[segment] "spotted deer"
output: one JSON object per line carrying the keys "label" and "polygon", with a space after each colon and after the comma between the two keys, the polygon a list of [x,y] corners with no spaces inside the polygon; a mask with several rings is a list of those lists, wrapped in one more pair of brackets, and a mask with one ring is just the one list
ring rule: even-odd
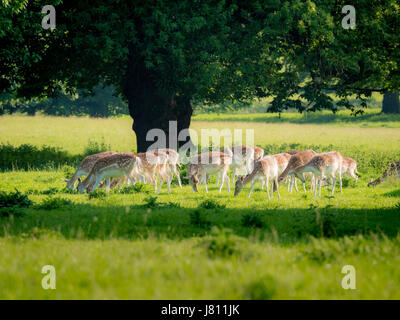
{"label": "spotted deer", "polygon": [[342,176],[345,174],[349,175],[353,178],[354,178],[356,182],[358,181],[358,177],[356,174],[358,173],[357,168],[356,160],[347,157],[343,157],[342,166]]}
{"label": "spotted deer", "polygon": [[316,196],[317,188],[319,182],[319,196],[321,196],[321,187],[323,179],[328,176],[332,179],[332,186],[331,193],[333,195],[337,179],[336,176],[337,174],[339,178],[340,191],[342,194],[342,167],[343,159],[342,155],[338,152],[332,151],[333,152],[322,153],[315,156],[307,163],[304,165],[300,166],[289,172],[289,175],[295,174],[304,184],[305,180],[304,173],[309,172],[313,173],[316,178],[314,181],[314,196]]}
{"label": "spotted deer", "polygon": [[[226,148],[222,151],[232,157],[232,163],[230,167],[233,171],[232,182],[233,184],[238,174],[238,172],[241,171],[246,175],[251,172],[254,160],[254,147],[241,145],[243,146],[234,146],[231,148]],[[218,175],[217,186],[219,179]]]}
{"label": "spotted deer", "polygon": [[177,178],[179,187],[182,188],[182,185],[180,175],[177,166],[180,166],[180,161],[178,152],[172,149],[166,148],[158,149],[153,150],[155,156],[164,155],[167,159],[167,161],[170,168],[170,170],[176,177]]}
{"label": "spotted deer", "polygon": [[[288,153],[284,152],[285,153],[281,153],[272,155],[270,155],[276,159],[278,167],[278,174],[281,174],[286,168],[288,164],[291,157],[292,156]],[[262,190],[264,186],[264,182],[262,179],[261,184],[261,188]],[[288,181],[288,190],[289,188],[290,183]],[[290,181],[290,177],[285,178]],[[274,186],[276,185],[274,184],[273,184]],[[276,187],[273,188],[276,189]]]}
{"label": "spotted deer", "polygon": [[227,188],[230,193],[230,180],[228,174],[229,168],[232,162],[232,158],[227,154],[223,152],[216,151],[207,152],[193,156],[190,160],[188,168],[188,172],[189,182],[192,187],[193,191],[198,192],[198,185],[201,180],[204,184],[206,192],[208,192],[207,183],[207,176],[212,175],[221,175],[221,184],[219,190],[221,192],[225,180],[227,180]]}
{"label": "spotted deer", "polygon": [[[169,193],[172,177],[172,175],[170,171],[167,157],[165,153],[159,153],[155,156],[154,152],[149,151],[144,153],[138,153],[136,157],[139,157],[141,161],[141,166],[137,173],[145,177],[146,184],[148,182],[155,184],[154,185],[155,190],[159,193],[164,181],[168,182],[167,183],[167,188]],[[157,187],[158,179],[160,182],[158,188]]]}
{"label": "spotted deer", "polygon": [[123,153],[118,153],[103,157],[96,161],[86,178],[82,181],[78,178],[79,184],[78,182],[77,190],[79,193],[94,191],[100,184],[103,179],[107,180],[106,186],[107,192],[110,187],[110,178],[118,178],[123,176],[127,177],[133,185],[136,181],[132,174],[136,170],[141,167],[141,159],[134,154],[129,152],[125,152]]}
{"label": "spotted deer", "polygon": [[[272,182],[278,183],[279,170],[278,163],[275,157],[271,156],[265,156],[256,163],[253,170],[249,175],[245,176],[241,176],[236,182],[234,195],[236,196],[243,190],[244,186],[251,182],[252,184],[249,192],[248,197],[249,198],[257,180],[261,180],[265,181],[266,188],[268,200],[273,197],[274,188],[271,188],[271,195],[269,187]],[[277,189],[278,198],[280,198],[279,189]]]}
{"label": "spotted deer", "polygon": [[399,177],[400,179],[400,161],[396,161],[398,162],[394,162],[390,163],[388,167],[381,176],[374,180],[371,178],[370,182],[368,183],[368,187],[373,186],[375,186],[381,183],[387,179],[387,177],[391,177],[389,176],[395,177]]}
{"label": "spotted deer", "polygon": [[[288,164],[284,171],[279,175],[278,180],[278,184],[277,186],[286,178],[291,171],[307,163],[317,154],[315,151],[311,150],[304,150],[306,151],[301,151],[294,154],[293,154],[289,160]],[[293,186],[295,183],[295,178],[291,179],[290,187],[289,191],[292,192]],[[303,182],[303,188],[304,192],[306,192],[305,181],[301,181]],[[312,179],[312,175],[310,178]]]}
{"label": "spotted deer", "polygon": [[78,168],[70,179],[64,179],[64,182],[68,183],[67,184],[66,188],[73,190],[74,188],[75,183],[80,176],[85,175],[87,176],[96,162],[98,160],[105,157],[109,156],[113,154],[117,154],[116,152],[108,151],[106,151],[88,156],[83,159]]}

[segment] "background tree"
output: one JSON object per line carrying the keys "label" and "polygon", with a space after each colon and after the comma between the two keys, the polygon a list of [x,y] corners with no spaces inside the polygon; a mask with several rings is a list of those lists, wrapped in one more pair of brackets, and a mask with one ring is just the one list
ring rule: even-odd
{"label": "background tree", "polygon": [[[355,29],[346,30],[341,27],[343,1],[252,1],[248,3],[241,1],[172,1],[154,0],[143,3],[135,1],[85,1],[73,2],[47,1],[23,2],[22,6],[4,1],[0,16],[0,38],[2,42],[0,57],[0,92],[15,91],[18,96],[29,97],[51,96],[62,87],[73,93],[78,88],[91,90],[101,83],[114,86],[127,100],[137,139],[138,151],[144,151],[152,142],[146,141],[147,130],[160,127],[168,134],[168,121],[177,120],[179,130],[189,128],[193,101],[212,104],[230,101],[245,102],[258,97],[273,96],[273,101],[269,111],[281,111],[293,107],[301,112],[325,109],[336,111],[339,106],[354,108],[347,98],[356,95],[360,100],[360,106],[366,106],[365,99],[373,92],[396,91],[400,89],[399,72],[399,6],[396,0],[369,1],[365,0],[356,1],[357,25]],[[43,4],[54,4],[57,11],[57,27],[54,31],[42,30],[40,23],[42,16],[40,11]],[[332,101],[331,93],[335,93],[341,100],[337,104]]]}

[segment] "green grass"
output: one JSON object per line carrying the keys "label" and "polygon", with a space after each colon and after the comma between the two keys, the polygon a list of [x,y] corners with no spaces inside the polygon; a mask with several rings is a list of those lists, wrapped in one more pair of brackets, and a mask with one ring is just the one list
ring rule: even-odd
{"label": "green grass", "polygon": [[[281,186],[281,199],[267,200],[266,193],[257,188],[247,200],[248,187],[236,197],[224,190],[220,195],[214,182],[210,182],[208,195],[201,186],[198,194],[192,192],[187,184],[180,190],[175,183],[169,195],[164,187],[160,195],[155,195],[152,186],[125,189],[121,192],[97,193],[95,197],[66,191],[62,178],[72,170],[68,167],[23,171],[14,170],[0,172],[0,190],[9,193],[17,190],[35,202],[27,207],[0,207],[0,299],[225,299],[400,299],[400,268],[400,181],[393,179],[376,188],[367,188],[368,178],[379,176],[389,159],[398,157],[400,142],[400,128],[367,128],[321,124],[229,122],[193,121],[193,128],[255,128],[256,143],[274,151],[290,143],[320,146],[333,146],[354,156],[361,165],[359,183],[345,179],[343,194],[336,193],[332,198],[325,187],[321,198],[299,192],[289,193]],[[84,152],[88,139],[109,144],[114,150],[127,151],[131,141],[130,121],[126,119],[106,119],[3,117],[0,121],[1,141],[17,146],[22,143],[57,146],[74,156]],[[357,290],[345,290],[341,288],[342,266],[351,264],[356,268]],[[43,265],[54,265],[57,276],[57,290],[44,290],[41,286]]]}

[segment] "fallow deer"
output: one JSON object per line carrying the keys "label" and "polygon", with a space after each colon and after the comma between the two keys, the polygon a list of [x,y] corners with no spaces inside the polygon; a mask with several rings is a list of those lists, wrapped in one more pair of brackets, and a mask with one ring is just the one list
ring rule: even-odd
{"label": "fallow deer", "polygon": [[322,182],[328,174],[333,181],[332,186],[331,194],[333,195],[337,179],[336,176],[337,173],[339,177],[340,191],[342,194],[342,168],[343,158],[339,152],[332,152],[322,153],[315,156],[306,164],[296,168],[288,173],[290,175],[295,174],[304,184],[305,180],[304,173],[309,172],[313,173],[316,178],[314,182],[314,196],[316,196],[317,187],[319,181],[319,196],[321,196],[321,188]]}
{"label": "fallow deer", "polygon": [[358,180],[358,176],[355,174],[358,173],[357,169],[357,165],[355,160],[351,158],[345,157],[343,157],[342,166],[342,176],[345,174],[347,174],[354,178],[357,183]]}
{"label": "fallow deer", "polygon": [[[288,164],[284,171],[279,175],[278,180],[278,185],[275,186],[278,187],[281,182],[287,177],[289,173],[298,167],[299,167],[307,163],[317,154],[315,151],[311,150],[304,150],[306,151],[301,151],[294,154],[293,154],[289,160]],[[294,183],[296,183],[294,177],[291,181],[290,188],[290,192],[292,191]],[[303,188],[304,192],[306,192],[305,181],[303,182],[302,180],[303,184]]]}
{"label": "fallow deer", "polygon": [[[157,192],[161,191],[162,184],[166,179],[168,192],[170,192],[170,188],[172,177],[172,175],[169,171],[169,167],[167,158],[166,154],[162,153],[156,155],[151,151],[144,153],[138,153],[137,155],[141,160],[141,168],[137,172],[142,175],[146,178],[146,182],[148,181],[154,184],[154,187]],[[157,177],[160,181],[160,183],[157,191]]]}
{"label": "fallow deer", "polygon": [[382,175],[378,178],[374,180],[371,177],[370,183],[369,181],[368,186],[375,186],[381,183],[387,179],[387,177],[391,177],[389,176],[395,177],[399,177],[400,179],[400,161],[396,161],[398,162],[394,162],[390,163],[388,167]]}
{"label": "fallow deer", "polygon": [[[136,171],[141,165],[141,161],[139,157],[132,153],[128,152],[124,152],[110,155],[99,159],[93,166],[87,177],[82,181],[78,178],[79,184],[78,182],[77,191],[82,194],[86,190],[87,192],[95,190],[100,184],[103,179],[106,179],[107,183],[106,187],[108,192],[110,185],[110,178],[116,178],[124,176],[130,180],[132,184],[135,184],[135,179],[131,176],[132,172]],[[90,188],[91,184],[94,186]]]}
{"label": "fallow deer", "polygon": [[173,174],[175,174],[176,178],[177,178],[179,187],[182,188],[182,185],[179,172],[176,166],[180,166],[180,163],[179,156],[178,152],[172,149],[166,148],[155,149],[154,151],[153,151],[156,156],[162,155],[166,157],[167,159],[168,164]]}
{"label": "fallow deer", "polygon": [[[254,159],[254,154],[255,152],[254,147],[249,146],[245,146],[234,146],[231,148],[225,148],[223,152],[228,155],[232,156],[232,163],[230,166],[233,171],[232,182],[234,184],[235,179],[238,175],[238,171],[243,171],[245,175],[249,174],[252,170]],[[217,180],[217,184],[218,186],[219,176]]]}
{"label": "fallow deer", "polygon": [[[242,190],[247,183],[252,182],[248,197],[249,198],[257,180],[264,180],[265,182],[268,200],[273,197],[274,190],[272,186],[271,191],[271,195],[269,188],[270,182],[278,183],[278,175],[279,177],[278,168],[278,164],[276,159],[272,156],[265,156],[255,164],[253,171],[248,175],[244,177],[242,175],[236,182],[234,195],[237,196]],[[277,189],[278,198],[280,198],[279,189]]]}
{"label": "fallow deer", "polygon": [[88,156],[83,159],[78,168],[70,179],[64,179],[64,182],[68,183],[67,184],[67,188],[73,190],[76,181],[80,176],[85,175],[87,176],[97,160],[109,156],[113,154],[117,154],[116,152],[108,151],[106,151]]}
{"label": "fallow deer", "polygon": [[193,191],[198,192],[198,187],[199,181],[202,181],[204,184],[206,192],[208,192],[207,183],[207,175],[221,175],[221,184],[219,190],[220,193],[221,191],[225,180],[227,180],[227,188],[230,193],[230,180],[227,174],[233,158],[223,152],[215,151],[211,151],[196,155],[191,158],[188,168],[188,172],[189,182],[192,187]]}

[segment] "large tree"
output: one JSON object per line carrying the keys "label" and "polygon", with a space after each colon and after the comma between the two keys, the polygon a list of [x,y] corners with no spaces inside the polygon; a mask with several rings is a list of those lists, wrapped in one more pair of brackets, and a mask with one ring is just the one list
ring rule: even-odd
{"label": "large tree", "polygon": [[[396,0],[369,1],[363,0],[355,2],[357,17],[355,29],[344,29],[341,24],[343,15],[341,11],[345,1],[239,1],[172,1],[156,0],[143,2],[135,1],[78,1],[74,2],[17,0],[12,2],[3,0],[0,15],[0,93],[12,91],[25,98],[51,96],[60,88],[67,90],[90,89],[101,83],[114,86],[128,102],[139,151],[144,151],[152,142],[145,140],[148,129],[161,128],[168,134],[168,121],[177,120],[179,130],[189,128],[193,102],[213,104],[229,101],[249,101],[256,97],[273,96],[270,111],[281,111],[294,106],[300,111],[338,108],[328,93],[335,93],[341,98],[340,105],[352,108],[347,98],[355,94],[361,99],[375,91],[383,92],[400,90],[399,6]],[[53,4],[57,11],[56,30],[42,30],[40,10],[44,5]]]}

